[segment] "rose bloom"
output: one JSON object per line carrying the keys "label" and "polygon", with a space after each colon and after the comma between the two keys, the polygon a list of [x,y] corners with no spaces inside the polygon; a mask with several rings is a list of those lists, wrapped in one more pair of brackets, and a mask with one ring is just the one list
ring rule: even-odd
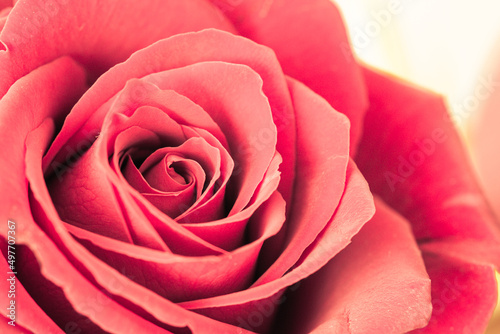
{"label": "rose bloom", "polygon": [[0,171],[2,263],[2,333],[307,333],[444,333],[448,332],[481,333],[497,301],[494,265],[500,263],[498,228],[472,174],[463,149],[440,97],[363,65],[353,57],[338,8],[328,0],[290,1],[189,0],[173,1],[20,0],[13,5],[3,0],[0,18],[0,134],[2,143]]}

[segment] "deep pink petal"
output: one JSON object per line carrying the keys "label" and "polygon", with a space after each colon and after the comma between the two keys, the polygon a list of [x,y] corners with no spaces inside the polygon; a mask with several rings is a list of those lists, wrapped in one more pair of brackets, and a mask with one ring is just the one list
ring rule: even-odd
{"label": "deep pink petal", "polygon": [[[426,271],[420,252],[412,234],[410,224],[379,200],[376,200],[377,213],[353,239],[351,244],[335,257],[316,274],[302,282],[295,292],[290,292],[288,296],[292,304],[285,304],[286,310],[281,316],[291,320],[285,323],[285,328],[276,327],[283,333],[402,333],[425,326],[429,320],[431,312],[431,283]],[[303,309],[315,311],[305,313]]]}
{"label": "deep pink petal", "polygon": [[273,159],[262,181],[259,185],[259,189],[254,195],[246,208],[236,214],[217,220],[194,224],[185,224],[184,227],[202,239],[226,250],[232,250],[242,245],[245,237],[245,232],[251,241],[258,237],[252,235],[251,230],[255,228],[252,224],[252,217],[262,204],[270,198],[276,190],[280,181],[280,173],[278,169],[282,160],[280,155],[276,154]]}
{"label": "deep pink petal", "polygon": [[61,56],[70,55],[85,66],[95,78],[113,65],[124,60],[134,52],[164,38],[185,32],[196,31],[207,28],[216,28],[228,31],[234,31],[233,27],[223,15],[212,4],[199,0],[174,1],[154,0],[147,1],[121,0],[113,0],[104,2],[95,0],[78,0],[74,1],[62,0],[20,0],[10,14],[10,19],[0,34],[0,40],[7,47],[7,51],[0,51],[0,70],[4,73],[0,78],[0,95],[1,97],[13,82],[32,70]]}
{"label": "deep pink petal", "polygon": [[478,254],[474,246],[474,241],[480,248],[487,244],[493,252],[487,253],[488,260],[500,264],[499,232],[498,227],[471,170],[467,156],[440,97],[407,84],[389,76],[365,68],[364,73],[369,92],[371,105],[366,118],[364,133],[356,161],[369,183],[372,190],[410,221],[418,243],[437,242],[462,243],[468,247],[461,249],[462,256]]}
{"label": "deep pink petal", "polygon": [[99,234],[127,242],[135,243],[128,226],[127,220],[115,195],[114,189],[107,176],[107,172],[102,165],[95,162],[100,158],[96,152],[96,143],[68,169],[61,179],[53,178],[47,181],[47,185],[54,203],[62,220],[69,223]]}
{"label": "deep pink petal", "polygon": [[432,296],[433,312],[428,326],[411,333],[418,333],[435,334],[456,332],[463,333],[484,333],[497,301],[497,286],[493,266],[477,264],[440,254],[440,252],[424,252],[424,258],[426,267],[432,282]]}
{"label": "deep pink petal", "polygon": [[271,47],[275,52],[286,74],[302,82],[322,96],[337,110],[347,115],[351,122],[351,152],[355,152],[361,134],[363,119],[367,104],[363,81],[360,69],[353,56],[342,18],[338,9],[332,1],[324,0],[310,0],[306,2],[299,0],[269,1],[265,0],[245,0],[241,1],[225,0],[212,0],[231,20],[241,34],[261,44]]}

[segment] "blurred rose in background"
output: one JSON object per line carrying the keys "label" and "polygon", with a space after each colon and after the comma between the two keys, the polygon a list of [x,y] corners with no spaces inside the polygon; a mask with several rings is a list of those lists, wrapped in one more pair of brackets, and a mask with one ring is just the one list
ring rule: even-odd
{"label": "blurred rose in background", "polygon": [[[471,156],[484,190],[487,195],[496,214],[500,217],[500,16],[500,3],[489,0],[463,0],[459,1],[445,0],[334,0],[342,8],[349,31],[353,48],[361,60],[435,91],[445,96],[452,114],[452,120],[460,131],[466,144],[471,152]],[[486,333],[500,333],[500,309],[498,305]]]}

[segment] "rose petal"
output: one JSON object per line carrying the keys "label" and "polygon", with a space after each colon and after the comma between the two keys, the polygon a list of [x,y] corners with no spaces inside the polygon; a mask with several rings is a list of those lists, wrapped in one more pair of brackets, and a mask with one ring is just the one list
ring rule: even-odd
{"label": "rose petal", "polygon": [[[127,61],[114,67],[102,76],[97,81],[73,109],[60,133],[49,150],[46,157],[50,161],[65,147],[74,147],[86,139],[89,133],[101,127],[104,115],[96,111],[124,87],[125,83],[130,79],[143,77],[149,74],[186,66],[192,64],[205,61],[221,61],[248,65],[259,74],[263,82],[263,90],[269,101],[273,114],[273,119],[278,129],[278,141],[277,148],[284,160],[281,168],[282,172],[282,180],[280,184],[280,191],[284,197],[285,201],[290,202],[294,177],[295,159],[295,122],[290,98],[283,73],[275,56],[272,51],[249,40],[216,30],[206,30],[201,32],[178,35],[154,44],[136,53]],[[224,48],[219,47],[224,44]]]}
{"label": "rose petal", "polygon": [[255,231],[256,237],[252,242],[228,254],[216,256],[194,257],[186,257],[167,254],[143,248],[139,249],[123,242],[108,240],[90,233],[70,227],[69,231],[93,254],[116,269],[124,268],[131,275],[135,277],[135,281],[171,301],[175,302],[225,294],[246,288],[251,282],[258,255],[264,240],[277,233],[284,221],[285,204],[279,193],[274,192],[270,199],[262,205],[253,215],[250,223]]}
{"label": "rose petal", "polygon": [[[107,110],[106,104],[115,111],[129,113],[143,104],[163,110],[171,119],[182,125],[182,131],[189,137],[201,137],[210,145],[219,150],[222,163],[220,169],[221,178],[217,179],[216,173],[208,185],[205,193],[190,207],[184,204],[180,205],[185,211],[175,219],[182,223],[195,223],[219,219],[226,214],[223,203],[226,185],[232,172],[234,163],[227,151],[227,142],[219,127],[202,108],[183,96],[171,90],[161,90],[156,86],[143,80],[129,80],[125,87],[118,95],[113,102],[108,102],[99,109]],[[217,186],[212,196],[208,195]],[[142,174],[136,181],[141,182]],[[120,168],[115,167],[117,173]],[[136,182],[135,187],[140,186]],[[143,189],[150,187],[146,185]]]}
{"label": "rose petal", "polygon": [[[431,312],[431,282],[427,274],[420,252],[412,234],[410,224],[379,200],[375,200],[377,213],[353,239],[351,244],[335,257],[317,273],[303,281],[295,291],[288,293],[284,311],[279,318],[291,320],[279,322],[285,326],[275,328],[283,333],[402,333],[427,325]],[[304,314],[303,310],[308,308],[309,312]]]}
{"label": "rose petal", "polygon": [[[44,310],[62,329],[71,322],[84,331],[88,330],[94,332],[102,330],[114,332],[125,329],[136,330],[144,326],[154,332],[162,332],[160,328],[138,316],[110,299],[77,272],[73,266],[50,239],[40,229],[37,223],[43,224],[47,221],[39,204],[51,207],[50,197],[45,187],[41,169],[41,156],[49,144],[54,132],[54,124],[48,119],[27,136],[26,143],[28,148],[26,154],[26,174],[31,190],[29,199],[27,190],[22,195],[25,199],[25,205],[30,205],[29,211],[37,220],[36,224],[33,219],[18,217],[14,218],[23,228],[23,233],[19,233],[15,238],[19,248],[24,247],[23,257],[19,257],[19,262],[26,265],[19,273],[19,278],[27,290],[39,305],[44,305]],[[42,196],[36,199],[40,186],[44,190]],[[102,312],[105,304],[107,312]],[[53,206],[51,211],[55,213]],[[2,230],[2,236],[6,236]]]}
{"label": "rose petal", "polygon": [[[492,251],[488,256],[488,260],[500,264],[499,232],[498,227],[475,180],[466,155],[457,134],[450,121],[442,100],[433,94],[411,86],[389,76],[365,69],[364,73],[370,96],[371,105],[366,117],[364,134],[356,160],[374,192],[378,194],[412,223],[413,231],[419,243],[447,241],[451,243],[467,241],[471,245],[489,244]],[[463,256],[478,254],[473,246],[461,249]]]}
{"label": "rose petal", "polygon": [[[248,206],[241,211],[231,216],[219,220],[202,223],[183,225],[187,230],[192,232],[198,236],[211,243],[226,250],[232,250],[242,245],[245,237],[245,232],[248,233],[252,226],[247,226],[248,221],[251,220],[255,213],[265,201],[269,199],[277,188],[280,181],[280,173],[278,169],[282,160],[280,155],[275,155],[261,183],[260,183],[258,192],[253,196]],[[249,240],[254,240],[251,236]]]}
{"label": "rose petal", "polygon": [[276,127],[273,122],[272,115],[267,99],[262,91],[262,79],[252,70],[246,66],[217,62],[204,62],[150,75],[145,79],[153,81],[160,89],[171,89],[188,98],[203,108],[218,125],[227,138],[232,157],[236,165],[231,179],[228,197],[236,199],[230,210],[229,215],[241,211],[248,203],[261,180],[276,150]]}
{"label": "rose petal", "polygon": [[448,333],[452,332],[469,333],[484,333],[496,304],[497,285],[492,265],[480,265],[468,262],[452,257],[433,252],[424,252],[424,259],[432,284],[432,296],[433,312],[428,326],[420,330],[416,330],[410,333]]}
{"label": "rose petal", "polygon": [[115,64],[124,60],[134,52],[164,38],[185,32],[200,30],[206,28],[214,28],[230,31],[235,30],[225,17],[213,6],[203,1],[197,0],[176,1],[154,0],[147,1],[121,0],[111,0],[104,3],[96,0],[78,0],[74,1],[62,0],[26,0],[18,2],[10,14],[10,18],[0,35],[0,40],[7,48],[6,52],[0,52],[0,70],[4,73],[0,78],[0,97],[4,94],[13,82],[32,70],[63,55],[71,55],[89,70],[93,79]]}
{"label": "rose petal", "polygon": [[[5,328],[0,328],[3,333],[26,333],[48,331],[56,333],[61,330],[53,321],[40,307],[33,299],[16,276],[15,285],[15,298],[11,299],[6,299],[7,295],[2,296],[2,308],[7,309],[10,305],[10,300],[14,300],[16,309],[15,326],[7,325],[13,319],[9,318],[5,318],[3,324],[6,324]],[[0,266],[3,272],[8,274],[6,278],[10,278],[10,274],[13,270],[8,266],[5,258],[0,259]],[[4,279],[0,281],[0,288],[7,292],[10,291],[10,280]],[[8,250],[7,240],[4,239],[2,234],[2,249]],[[14,263],[24,267],[28,263],[21,262],[18,257]],[[14,266],[15,270],[19,272],[21,268]],[[37,265],[35,262],[29,264]]]}
{"label": "rose petal", "polygon": [[246,290],[226,295],[195,301],[179,303],[184,307],[218,320],[256,331],[264,331],[270,324],[278,305],[282,303],[281,295],[286,288],[311,275],[322,267],[349,243],[350,237],[358,231],[366,221],[370,219],[374,212],[373,201],[366,182],[353,163],[349,163],[345,192],[334,216],[324,231],[318,237],[307,253],[308,255],[296,266],[283,276],[267,283],[252,287]]}
{"label": "rose petal", "polygon": [[[173,181],[178,184],[189,184],[185,177],[191,178],[191,182],[196,181],[198,196],[199,198],[205,187],[205,182],[209,183],[211,179],[215,178],[217,179],[220,173],[220,158],[219,151],[211,146],[200,138],[190,138],[176,150],[168,149],[159,150],[154,153],[164,157],[162,162],[150,167],[145,165],[146,161],[139,167],[144,170],[143,173],[146,179],[152,185],[157,184],[156,188],[165,191],[169,191],[170,183],[165,184],[165,179]],[[176,168],[182,169],[184,165],[187,169],[181,175],[177,172]]]}
{"label": "rose petal", "polygon": [[348,154],[349,150],[348,135],[349,123],[345,116],[334,111],[328,103],[299,82],[289,79],[289,88],[295,108],[297,123],[297,162],[295,188],[301,190],[295,196],[291,205],[287,230],[288,236],[286,245],[279,257],[255,284],[262,284],[281,277],[296,262],[307,247],[312,243],[328,222],[334,213],[344,190],[346,169],[349,158]]}
{"label": "rose petal", "polygon": [[[76,311],[109,332],[122,332],[127,330],[138,332],[144,330],[154,333],[164,333],[160,327],[175,331],[188,326],[195,332],[203,329],[219,333],[234,333],[234,327],[189,312],[146,289],[139,286],[128,278],[125,273],[119,273],[102,263],[80,245],[71,237],[58,217],[45,184],[41,168],[41,156],[47,147],[52,136],[47,136],[42,140],[30,140],[27,160],[31,162],[26,171],[33,195],[30,202],[32,215],[38,220],[36,224],[33,220],[23,220],[25,228],[18,241],[29,246],[43,270],[43,277],[64,290],[64,296]],[[59,305],[52,294],[44,295],[45,300],[52,301],[53,305]],[[85,321],[76,325],[82,326],[89,325]],[[41,231],[37,223],[42,227],[45,233]],[[68,321],[62,313],[62,320]],[[125,294],[127,299],[121,298]],[[75,271],[77,267],[81,272]],[[33,138],[39,138],[33,134]]]}
{"label": "rose petal", "polygon": [[[8,7],[11,5],[5,4],[1,5],[1,0],[0,2],[0,32],[1,32],[7,20],[7,18],[11,10],[11,7]],[[6,46],[0,41],[0,51],[4,51],[6,50]],[[11,1],[4,0],[8,2],[7,3]]]}
{"label": "rose petal", "polygon": [[0,11],[8,7],[11,7],[13,5],[13,1],[11,0],[0,0]]}
{"label": "rose petal", "polygon": [[355,152],[361,134],[364,114],[367,106],[366,94],[360,69],[356,61],[353,57],[343,21],[339,11],[333,1],[323,0],[310,0],[306,2],[299,0],[273,1],[263,0],[245,0],[236,2],[232,0],[212,0],[231,20],[241,34],[261,44],[271,47],[275,52],[286,74],[304,83],[310,88],[322,96],[337,110],[347,115],[351,122],[351,152]]}
{"label": "rose petal", "polygon": [[[25,139],[28,132],[39,125],[45,118],[49,117],[59,122],[65,115],[68,109],[80,96],[86,89],[84,72],[80,66],[68,58],[61,58],[49,64],[40,67],[13,84],[9,91],[0,101],[0,139],[4,146],[0,153],[0,174],[10,176],[0,178],[0,216],[4,222],[13,217],[28,219],[29,213],[25,206],[26,199],[22,195],[26,190],[26,180],[20,171],[24,170],[24,161]],[[4,229],[5,224],[0,228]]]}

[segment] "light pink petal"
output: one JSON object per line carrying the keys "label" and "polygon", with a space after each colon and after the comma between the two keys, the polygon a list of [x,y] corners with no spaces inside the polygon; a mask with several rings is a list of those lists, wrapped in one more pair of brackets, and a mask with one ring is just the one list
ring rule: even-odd
{"label": "light pink petal", "polygon": [[[191,138],[176,149],[167,149],[163,150],[158,154],[164,157],[155,165],[148,168],[143,163],[140,168],[145,170],[143,173],[150,184],[157,184],[156,188],[167,192],[172,182],[164,183],[165,179],[174,181],[178,184],[188,184],[193,181],[196,181],[197,187],[199,193],[197,197],[201,195],[206,181],[207,183],[214,177],[218,177],[220,166],[220,156],[218,150],[212,147],[201,138]],[[175,169],[175,163],[179,164],[178,168],[182,169],[184,164],[186,168],[192,167],[192,170],[185,170],[183,174],[179,174]],[[198,164],[191,166],[194,161]],[[184,178],[190,178],[190,182]]]}
{"label": "light pink petal", "polygon": [[54,203],[62,220],[96,233],[127,242],[135,243],[128,227],[127,220],[115,195],[115,191],[107,176],[107,172],[101,164],[95,162],[102,157],[97,154],[96,143],[68,169],[61,179],[55,178],[47,180],[47,185]]}
{"label": "light pink petal", "polygon": [[487,246],[492,251],[481,253],[487,256],[484,260],[500,264],[500,235],[497,224],[475,179],[462,144],[454,128],[441,98],[433,94],[410,85],[390,76],[365,69],[364,73],[369,92],[371,105],[366,118],[364,134],[356,160],[374,192],[378,194],[390,205],[411,222],[414,234],[419,243],[438,243],[442,242],[463,244],[459,252],[455,246],[455,253],[460,252],[464,258],[479,254],[475,245],[481,248]]}
{"label": "light pink petal", "polygon": [[[207,242],[227,250],[232,250],[240,246],[244,243],[245,233],[251,233],[252,227],[251,219],[260,206],[273,195],[280,181],[280,173],[278,169],[282,160],[280,155],[276,154],[273,159],[262,181],[259,185],[259,190],[254,195],[246,208],[239,212],[231,216],[218,220],[201,223],[191,224],[185,224],[184,227]],[[263,257],[269,256],[265,250]],[[250,236],[250,240],[257,237]]]}
{"label": "light pink petal", "polygon": [[[120,332],[126,328],[137,331],[141,328],[156,333],[166,332],[154,324],[149,322],[110,299],[103,291],[98,289],[82,276],[40,228],[38,224],[51,229],[43,210],[41,205],[51,208],[51,212],[55,214],[41,171],[41,156],[48,146],[54,134],[54,125],[50,120],[46,120],[37,128],[29,133],[26,140],[27,149],[26,154],[26,174],[30,189],[19,195],[24,197],[26,209],[34,218],[25,218],[21,216],[13,216],[12,219],[23,228],[23,233],[16,234],[16,244],[19,254],[19,265],[18,278],[37,304],[41,306],[50,318],[66,331],[72,328],[64,328],[71,325],[73,329],[79,328],[83,331],[98,332],[102,330],[114,332]],[[1,235],[5,237],[4,230]]]}
{"label": "light pink petal", "polygon": [[85,231],[69,227],[69,231],[88,249],[99,258],[117,270],[124,269],[133,277],[135,281],[171,301],[176,302],[226,294],[244,289],[249,286],[252,281],[257,260],[263,241],[278,232],[285,218],[285,204],[279,193],[275,192],[253,215],[250,223],[255,231],[255,239],[248,244],[228,254],[217,256],[195,257],[186,257],[166,254],[152,250],[137,248],[122,242],[111,240],[106,240],[102,237],[93,235]]}
{"label": "light pink petal", "polygon": [[[8,14],[10,13],[11,9],[10,5],[8,4],[3,4],[3,6],[0,0],[0,32],[1,32],[7,20]],[[6,48],[4,44],[0,41],[0,51],[4,51]],[[7,1],[7,3],[11,2],[7,0],[3,0],[6,1]]]}
{"label": "light pink petal", "polygon": [[220,158],[219,178],[213,177],[206,190],[193,206],[175,219],[180,223],[185,224],[196,224],[204,222],[208,222],[220,219],[227,214],[225,208],[224,201],[226,186],[231,177],[234,166],[234,161],[228,152],[214,136],[203,129],[197,128],[184,128],[187,135],[200,136],[210,145],[218,150]]}
{"label": "light pink petal", "polygon": [[328,0],[283,0],[279,1],[257,0],[244,0],[240,1],[226,0],[212,0],[231,20],[241,34],[261,44],[271,47],[275,52],[286,74],[304,83],[310,88],[322,96],[337,110],[347,115],[351,122],[351,152],[355,152],[361,134],[364,114],[367,106],[366,95],[360,68],[353,56],[342,18],[339,11],[333,2]]}

